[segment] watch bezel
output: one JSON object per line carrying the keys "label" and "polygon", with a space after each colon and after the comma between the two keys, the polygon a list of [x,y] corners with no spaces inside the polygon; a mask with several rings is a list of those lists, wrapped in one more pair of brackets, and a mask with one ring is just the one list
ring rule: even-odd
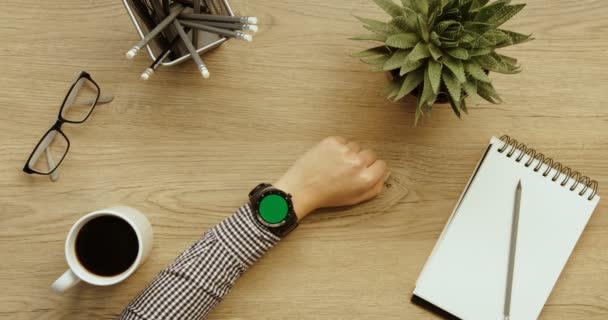
{"label": "watch bezel", "polygon": [[[256,219],[263,225],[270,228],[275,228],[280,227],[284,225],[288,222],[290,215],[294,214],[293,204],[291,200],[291,195],[279,189],[275,188],[270,185],[256,194],[254,199],[251,199],[251,204],[255,212]],[[283,220],[277,223],[270,223],[264,220],[261,215],[259,211],[259,207],[263,199],[270,195],[278,195],[286,201],[288,207],[287,209],[288,211]]]}

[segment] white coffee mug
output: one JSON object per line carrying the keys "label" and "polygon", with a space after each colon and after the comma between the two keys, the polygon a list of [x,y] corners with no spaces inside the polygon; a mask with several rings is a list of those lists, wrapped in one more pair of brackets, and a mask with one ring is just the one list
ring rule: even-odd
{"label": "white coffee mug", "polygon": [[[54,292],[60,294],[72,287],[82,280],[92,285],[105,286],[116,284],[128,278],[146,259],[151,251],[153,239],[153,233],[151,225],[147,218],[137,210],[133,208],[125,206],[117,206],[111,208],[95,211],[88,214],[79,219],[72,227],[68,233],[65,245],[65,254],[69,269],[53,283],[51,287]],[[79,233],[84,225],[91,220],[103,216],[115,216],[129,223],[129,224],[135,232],[138,242],[138,250],[136,258],[129,268],[123,272],[119,274],[111,276],[103,276],[92,273],[83,266],[79,260],[76,253],[76,240]]]}

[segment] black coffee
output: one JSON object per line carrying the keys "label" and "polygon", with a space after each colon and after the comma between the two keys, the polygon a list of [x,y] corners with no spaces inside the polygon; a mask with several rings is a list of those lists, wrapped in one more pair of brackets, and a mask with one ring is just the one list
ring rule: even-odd
{"label": "black coffee", "polygon": [[112,276],[117,275],[127,270],[135,261],[139,250],[139,246],[137,236],[135,232],[128,222],[118,217],[112,216],[101,216],[88,221],[81,229],[76,240],[76,253],[81,264],[89,271],[94,274],[102,276]]}

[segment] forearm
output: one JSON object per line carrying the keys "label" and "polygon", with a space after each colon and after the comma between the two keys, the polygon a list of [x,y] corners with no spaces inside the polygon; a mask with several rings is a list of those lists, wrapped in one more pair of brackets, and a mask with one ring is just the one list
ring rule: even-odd
{"label": "forearm", "polygon": [[191,319],[205,319],[214,307],[233,286],[241,274],[278,242],[280,239],[255,223],[253,215],[248,205],[244,205],[233,215],[205,233],[202,239],[196,242],[185,251],[170,265],[159,273],[155,279],[132,301],[121,314],[120,319],[124,320]]}
{"label": "forearm", "polygon": [[386,163],[378,159],[372,150],[362,148],[356,143],[340,137],[329,137],[319,143],[300,158],[274,185],[261,184],[252,190],[250,198],[257,210],[255,218],[248,205],[241,207],[237,213],[213,228],[200,240],[183,253],[176,261],[161,272],[151,284],[130,303],[121,315],[122,320],[150,320],[167,319],[196,320],[206,318],[213,308],[232,287],[241,274],[267,251],[296,226],[298,221],[317,208],[353,205],[371,199],[380,193],[389,174]]}

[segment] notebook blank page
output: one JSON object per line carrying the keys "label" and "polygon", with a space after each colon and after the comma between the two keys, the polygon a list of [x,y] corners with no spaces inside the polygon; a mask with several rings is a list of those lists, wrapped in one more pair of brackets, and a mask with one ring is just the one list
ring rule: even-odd
{"label": "notebook blank page", "polygon": [[599,200],[597,195],[591,202],[586,198],[592,191],[587,191],[583,197],[577,194],[584,187],[579,185],[575,191],[570,191],[573,180],[563,187],[558,183],[563,180],[563,175],[555,182],[550,180],[556,172],[551,171],[547,177],[543,177],[544,165],[538,173],[533,170],[537,162],[528,167],[523,166],[529,158],[525,157],[519,162],[514,161],[519,152],[510,158],[497,150],[505,143],[493,137],[492,145],[454,215],[419,278],[414,293],[443,309],[463,319],[472,320],[502,319],[506,286],[511,223],[516,185],[521,178],[522,184],[522,196],[515,268],[511,320],[528,320],[537,318],[572,250]]}

